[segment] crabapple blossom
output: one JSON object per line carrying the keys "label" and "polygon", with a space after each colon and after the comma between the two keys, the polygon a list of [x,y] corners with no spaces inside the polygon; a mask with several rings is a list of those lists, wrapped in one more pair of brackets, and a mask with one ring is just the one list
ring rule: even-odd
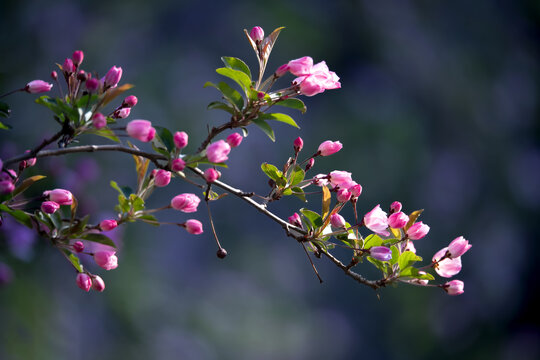
{"label": "crabapple blossom", "polygon": [[250,32],[250,36],[253,41],[262,41],[264,38],[264,33],[263,29],[259,26],[256,26],[252,28]]}
{"label": "crabapple blossom", "polygon": [[228,160],[228,155],[231,150],[231,148],[229,144],[223,140],[219,140],[210,144],[206,150],[207,154],[208,160],[213,163],[221,163]]}
{"label": "crabapple blossom", "polygon": [[100,86],[100,84],[99,80],[94,78],[89,78],[85,83],[85,85],[87,89],[90,93],[92,93],[98,90]]}
{"label": "crabapple blossom", "polygon": [[405,227],[409,220],[409,217],[404,213],[400,211],[401,212],[395,212],[391,214],[388,218],[388,224],[391,228],[398,229]]}
{"label": "crabapple blossom", "polygon": [[184,170],[186,163],[185,161],[179,158],[178,159],[174,159],[171,164],[171,169],[176,172]]}
{"label": "crabapple blossom", "polygon": [[130,114],[131,108],[127,107],[125,107],[114,111],[112,118],[122,119],[127,118]]}
{"label": "crabapple blossom", "polygon": [[73,62],[72,59],[68,58],[66,58],[62,66],[62,69],[65,73],[70,74],[74,72],[75,71],[75,67]]}
{"label": "crabapple blossom", "polygon": [[83,62],[84,56],[84,55],[83,51],[79,50],[75,51],[74,51],[72,55],[72,60],[74,64],[78,66],[79,65]]}
{"label": "crabapple blossom", "polygon": [[459,295],[464,293],[464,285],[463,281],[459,280],[453,280],[448,282],[442,286],[445,291],[450,295]]}
{"label": "crabapple blossom", "polygon": [[293,144],[295,152],[300,152],[302,150],[304,143],[302,138],[301,137],[297,137],[294,141]]}
{"label": "crabapple blossom", "polygon": [[388,226],[388,221],[387,214],[380,207],[380,205],[378,205],[364,216],[364,223],[367,228],[376,233],[380,235],[388,236],[390,234],[387,230]]}
{"label": "crabapple blossom", "polygon": [[15,187],[15,186],[11,180],[7,179],[0,181],[0,194],[8,194],[14,191]]}
{"label": "crabapple blossom", "polygon": [[401,211],[402,207],[402,205],[399,201],[395,201],[391,204],[390,209],[390,210],[392,213]]}
{"label": "crabapple blossom", "polygon": [[26,84],[25,89],[28,93],[36,94],[50,91],[53,86],[53,85],[44,81],[40,80],[34,80]]}
{"label": "crabapple blossom", "polygon": [[92,117],[92,122],[94,127],[99,130],[107,125],[107,121],[105,116],[102,114],[98,112],[96,112]]}
{"label": "crabapple blossom", "polygon": [[113,87],[112,88],[116,87],[120,80],[122,75],[122,69],[123,68],[114,66],[110,68],[110,69],[106,74],[104,78],[104,84],[109,87]]}
{"label": "crabapple blossom", "polygon": [[54,201],[60,205],[71,205],[73,202],[73,197],[71,192],[67,190],[63,189],[53,189],[55,190],[43,192],[45,193],[43,194],[48,197],[50,201]]}
{"label": "crabapple blossom", "polygon": [[228,135],[226,139],[226,141],[230,146],[232,148],[236,147],[240,145],[243,139],[242,135],[241,135],[237,133],[233,133],[229,135]]}
{"label": "crabapple blossom", "polygon": [[335,170],[335,171],[330,172],[329,177],[330,175],[330,183],[333,187],[337,187],[345,189],[348,189],[356,184],[352,179],[352,177],[351,179],[352,173],[344,171]]}
{"label": "crabapple blossom", "polygon": [[337,198],[338,202],[344,203],[350,200],[352,195],[347,189],[339,189],[337,193]]}
{"label": "crabapple blossom", "polygon": [[455,258],[459,257],[465,253],[472,247],[466,239],[461,236],[452,241],[448,246],[448,250],[450,254],[450,258]]}
{"label": "crabapple blossom", "polygon": [[84,273],[78,273],[76,279],[77,286],[81,289],[87,292],[89,291],[92,285],[92,281],[89,275],[88,275]]}
{"label": "crabapple blossom", "polygon": [[125,107],[133,107],[137,104],[138,100],[136,96],[132,95],[130,95],[123,100],[122,106]]}
{"label": "crabapple blossom", "polygon": [[341,228],[345,227],[346,222],[344,218],[339,214],[335,213],[337,214],[332,214],[330,218],[330,223],[333,227],[337,228]]}
{"label": "crabapple blossom", "polygon": [[328,140],[320,144],[318,151],[319,152],[321,156],[328,156],[333,154],[341,150],[343,146],[340,142],[341,141],[335,141],[335,142]]}
{"label": "crabapple blossom", "polygon": [[175,145],[178,149],[182,149],[187,146],[188,142],[188,135],[187,133],[182,131],[183,132],[175,132],[173,136],[173,140]]}
{"label": "crabapple blossom", "polygon": [[278,78],[286,74],[289,70],[289,66],[288,64],[284,64],[277,68],[274,74],[275,77]]}
{"label": "crabapple blossom", "polygon": [[289,223],[298,227],[302,228],[302,222],[300,217],[298,213],[294,213],[293,215],[288,217],[288,221]]}
{"label": "crabapple blossom", "polygon": [[448,248],[446,247],[436,252],[432,259],[433,263],[435,263],[434,268],[438,275],[447,278],[451,277],[457,274],[461,271],[462,266],[461,257],[451,258],[445,257],[448,250]]}
{"label": "crabapple blossom", "polygon": [[160,187],[164,187],[168,185],[170,183],[171,179],[171,172],[167,171],[168,170],[159,169],[156,173],[154,178],[154,182],[155,186]]}
{"label": "crabapple blossom", "polygon": [[41,209],[44,213],[48,214],[52,214],[56,212],[60,207],[61,206],[57,203],[53,201],[44,201],[41,205]]}
{"label": "crabapple blossom", "polygon": [[349,188],[350,193],[351,191],[352,196],[356,198],[360,196],[362,192],[362,186],[359,184],[355,184]]}
{"label": "crabapple blossom", "polygon": [[174,209],[179,210],[183,212],[188,213],[196,212],[198,206],[200,202],[200,198],[196,195],[191,193],[185,193],[175,196],[171,201],[171,205]]}
{"label": "crabapple blossom", "polygon": [[424,224],[421,222],[417,222],[412,225],[407,231],[407,233],[408,237],[412,240],[418,240],[426,236],[430,229],[428,225]]}
{"label": "crabapple blossom", "polygon": [[73,246],[73,250],[78,253],[82,252],[83,251],[85,247],[82,241],[75,241],[72,246]]}
{"label": "crabapple blossom", "polygon": [[100,222],[100,228],[104,231],[109,231],[117,227],[118,225],[117,221],[113,219],[107,219]]}
{"label": "crabapple blossom", "polygon": [[99,266],[106,270],[110,270],[114,269],[118,267],[118,259],[116,255],[115,256],[116,251],[110,251],[102,250],[104,251],[99,251],[95,253],[94,254],[94,260],[98,266]]}
{"label": "crabapple blossom", "polygon": [[105,289],[105,284],[102,278],[96,275],[92,277],[92,290],[98,291],[99,292],[103,292]]}
{"label": "crabapple blossom", "polygon": [[185,222],[185,226],[186,230],[188,233],[197,235],[203,233],[203,227],[201,222],[195,219],[190,219]]}
{"label": "crabapple blossom", "polygon": [[209,183],[212,183],[218,179],[221,175],[221,173],[213,168],[209,168],[204,171],[204,176],[205,180]]}
{"label": "crabapple blossom", "polygon": [[142,120],[133,120],[128,123],[126,129],[128,135],[143,142],[149,142],[154,138],[156,130],[152,127],[152,123],[147,120]]}

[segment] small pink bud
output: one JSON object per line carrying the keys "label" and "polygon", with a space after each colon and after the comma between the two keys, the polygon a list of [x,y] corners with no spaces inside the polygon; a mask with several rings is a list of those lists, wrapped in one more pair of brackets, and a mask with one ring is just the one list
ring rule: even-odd
{"label": "small pink bud", "polygon": [[364,216],[364,223],[367,228],[376,233],[380,235],[388,236],[390,234],[387,230],[388,226],[388,222],[387,215],[380,207],[378,204],[375,208]]}
{"label": "small pink bud", "polygon": [[295,139],[293,143],[293,146],[296,153],[300,152],[302,150],[304,143],[302,138],[300,137],[299,137]]}
{"label": "small pink bud", "polygon": [[341,150],[343,146],[339,141],[334,142],[327,140],[320,144],[318,151],[319,151],[321,156],[328,156],[333,154]]}
{"label": "small pink bud", "polygon": [[104,78],[104,84],[109,87],[116,87],[120,80],[122,75],[122,68],[120,67],[113,66],[107,73]]}
{"label": "small pink bud", "polygon": [[374,246],[369,249],[370,256],[380,261],[388,261],[392,259],[392,251],[388,247],[382,246]]}
{"label": "small pink bud", "polygon": [[96,275],[96,276],[93,277],[92,282],[92,290],[98,291],[99,292],[103,292],[105,289],[105,284],[102,278]]}
{"label": "small pink bud", "polygon": [[311,169],[314,165],[315,161],[314,158],[310,158],[305,168],[305,171],[307,171]]}
{"label": "small pink bud", "polygon": [[36,94],[50,91],[53,86],[53,85],[44,81],[40,80],[34,80],[25,85],[25,90],[29,93]]}
{"label": "small pink bud", "polygon": [[120,119],[127,118],[130,114],[131,108],[127,107],[123,108],[122,108],[115,111],[114,112],[112,117],[115,118]]}
{"label": "small pink bud", "polygon": [[250,32],[250,36],[253,41],[262,41],[264,38],[264,32],[262,28],[258,26],[256,26],[252,28]]}
{"label": "small pink bud", "polygon": [[73,62],[72,59],[68,58],[66,58],[62,66],[62,70],[69,75],[75,71],[75,67]]}
{"label": "small pink bud", "polygon": [[170,183],[171,179],[171,173],[166,170],[160,169],[156,172],[155,176],[154,181],[155,186],[160,187],[164,187],[168,185]]}
{"label": "small pink bud", "polygon": [[362,192],[362,187],[360,184],[356,184],[349,188],[350,193],[351,191],[352,196],[356,198],[360,196]]}
{"label": "small pink bud", "polygon": [[60,207],[61,206],[57,203],[53,201],[44,201],[41,205],[41,209],[44,213],[48,214],[52,214],[56,212]]}
{"label": "small pink bud", "polygon": [[53,80],[57,80],[58,76],[56,71],[52,71],[51,73],[51,77]]}
{"label": "small pink bud", "polygon": [[118,267],[118,259],[116,255],[115,256],[115,251],[99,251],[94,254],[94,260],[98,266],[102,267],[106,270],[110,270],[114,269]]}
{"label": "small pink bud", "polygon": [[131,95],[127,97],[123,100],[122,106],[125,107],[133,107],[137,104],[138,100],[136,96]]}
{"label": "small pink bud", "polygon": [[90,93],[92,93],[98,90],[100,86],[100,82],[99,80],[94,78],[91,78],[86,81],[85,85],[87,89]]}
{"label": "small pink bud", "polygon": [[344,203],[350,200],[352,195],[347,189],[339,189],[337,193],[337,198],[338,202],[343,203]]}
{"label": "small pink bud", "polygon": [[288,222],[291,224],[296,226],[300,228],[303,228],[302,222],[300,217],[298,213],[294,213],[292,216],[288,217]]}
{"label": "small pink bud", "polygon": [[402,205],[399,201],[395,201],[391,204],[390,208],[390,212],[392,213],[401,211],[402,207]]}
{"label": "small pink bud", "polygon": [[445,257],[447,254],[448,248],[446,247],[436,252],[432,259],[432,262],[435,263],[434,268],[438,275],[442,277],[449,278],[457,274],[461,271],[462,267],[461,257],[453,258]]}
{"label": "small pink bud", "polygon": [[227,155],[231,152],[231,148],[229,144],[223,140],[219,140],[213,143],[208,146],[206,151],[207,155],[209,161],[213,163],[221,163],[229,159]]}
{"label": "small pink bud", "polygon": [[99,225],[102,231],[108,231],[112,230],[118,226],[118,224],[116,220],[112,219],[108,219],[101,221]]}
{"label": "small pink bud", "polygon": [[126,130],[129,136],[130,136],[143,142],[149,142],[154,138],[156,129],[152,127],[152,123],[147,120],[131,120],[127,125]]}
{"label": "small pink bud", "polygon": [[178,158],[173,160],[171,165],[171,169],[176,172],[178,171],[182,171],[185,168],[186,164],[184,160]]}
{"label": "small pink bud", "polygon": [[450,251],[450,258],[456,258],[464,254],[465,253],[472,247],[467,240],[460,236],[452,241],[449,245],[448,248],[449,253]]}
{"label": "small pink bud", "polygon": [[175,132],[173,138],[175,145],[178,149],[182,149],[187,146],[188,142],[188,135],[187,133],[182,131],[183,132]]}
{"label": "small pink bud", "polygon": [[430,227],[428,225],[424,224],[421,222],[417,222],[412,225],[407,231],[407,233],[408,237],[412,240],[418,240],[426,236],[429,231]]}
{"label": "small pink bud", "polygon": [[0,183],[0,194],[5,195],[3,194],[8,194],[14,191],[15,187],[12,181],[10,180],[1,180]]}
{"label": "small pink bud", "polygon": [[77,286],[81,289],[87,292],[89,291],[92,285],[92,282],[91,277],[84,273],[78,273],[76,279]]}
{"label": "small pink bud", "polygon": [[78,66],[79,65],[83,62],[84,56],[84,55],[83,51],[77,50],[78,51],[74,51],[74,52],[72,55],[73,63]]}
{"label": "small pink bud", "polygon": [[409,217],[404,213],[400,211],[401,212],[395,212],[390,215],[388,219],[388,225],[392,228],[396,229],[400,229],[404,227],[408,222],[409,221]]}
{"label": "small pink bud", "polygon": [[207,168],[204,173],[204,177],[207,182],[208,183],[212,183],[221,177],[221,173],[213,168]]}
{"label": "small pink bud", "polygon": [[288,64],[284,64],[277,68],[274,74],[275,77],[278,78],[286,74],[289,70],[289,66]]}
{"label": "small pink bud", "polygon": [[[31,167],[35,165],[37,161],[37,159],[35,158],[31,158],[26,160],[26,165],[27,167]],[[31,152],[30,150],[26,150],[25,153],[29,153]]]}
{"label": "small pink bud", "polygon": [[260,101],[261,100],[265,97],[265,93],[263,92],[259,92],[257,93],[257,97]]}
{"label": "small pink bud", "polygon": [[85,247],[83,243],[81,241],[77,241],[75,242],[74,242],[72,246],[73,246],[73,250],[78,253],[82,252],[83,251]]}
{"label": "small pink bud", "polygon": [[341,215],[337,214],[333,214],[332,216],[331,214],[330,222],[333,227],[337,228],[341,228],[345,227],[346,222],[344,218]]}
{"label": "small pink bud", "polygon": [[229,147],[234,148],[240,145],[243,139],[242,135],[241,135],[237,133],[233,133],[228,136],[227,135],[226,142],[231,146]]}
{"label": "small pink bud", "polygon": [[203,227],[201,222],[195,219],[190,219],[185,222],[185,226],[186,230],[188,233],[197,235],[203,233]]}
{"label": "small pink bud", "polygon": [[171,201],[171,205],[174,209],[179,210],[183,212],[188,213],[196,212],[198,206],[200,202],[200,198],[196,195],[191,193],[185,193],[175,196]]}
{"label": "small pink bud", "polygon": [[102,114],[98,112],[92,116],[92,123],[95,128],[99,130],[107,125],[107,121],[106,117]]}
{"label": "small pink bud", "polygon": [[454,296],[455,295],[459,295],[464,293],[464,282],[459,280],[453,280],[449,282],[447,282],[444,286],[443,284],[443,289],[450,295]]}
{"label": "small pink bud", "polygon": [[47,192],[46,192],[45,196],[49,195],[48,196],[50,201],[54,201],[60,205],[71,205],[73,201],[72,195],[70,191],[63,189],[54,189],[54,190]]}

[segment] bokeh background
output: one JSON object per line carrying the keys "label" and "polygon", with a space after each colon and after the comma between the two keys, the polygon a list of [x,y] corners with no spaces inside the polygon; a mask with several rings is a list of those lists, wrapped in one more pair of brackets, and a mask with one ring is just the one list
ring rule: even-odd
{"label": "bokeh background", "polygon": [[[290,155],[294,137],[303,136],[308,153],[324,140],[341,140],[345,149],[332,157],[318,160],[316,172],[346,169],[365,187],[358,207],[363,214],[379,203],[386,209],[393,200],[403,201],[406,211],[425,208],[422,220],[432,226],[429,236],[415,244],[426,259],[461,234],[474,244],[458,277],[465,282],[465,295],[451,298],[439,290],[401,286],[375,292],[352,281],[324,259],[315,262],[325,283],[319,285],[301,248],[270,221],[231,196],[212,204],[219,235],[230,256],[219,261],[204,212],[198,214],[208,231],[196,237],[174,228],[134,225],[114,235],[122,245],[119,269],[102,274],[108,287],[104,293],[84,293],[75,286],[75,274],[60,255],[28,231],[6,220],[0,231],[0,260],[13,270],[14,280],[0,288],[0,359],[368,359],[536,359],[540,357],[539,317],[533,311],[538,302],[537,258],[540,193],[539,104],[539,1],[400,1],[183,1],[179,0],[129,1],[2,1],[0,16],[0,94],[39,78],[47,80],[50,72],[76,49],[85,50],[84,68],[104,74],[113,64],[124,68],[123,82],[137,84],[131,92],[140,99],[130,118],[143,118],[190,134],[190,150],[194,150],[209,126],[225,121],[224,113],[204,109],[219,96],[214,89],[201,87],[207,81],[219,81],[220,56],[238,56],[255,69],[255,57],[241,30],[260,24],[268,34],[274,27],[285,26],[267,68],[271,71],[289,60],[308,55],[318,61],[325,60],[341,78],[342,88],[306,99],[308,113],[294,114],[302,130],[276,125],[278,140],[273,144],[257,129],[253,129],[238,150],[234,150],[222,179],[246,190],[264,194],[269,190],[259,166],[262,161],[280,164]],[[131,158],[120,154],[97,154],[40,160],[32,171],[53,175],[36,192],[55,186],[69,187],[81,200],[81,206],[97,222],[112,214],[116,193],[107,183],[111,180],[133,186],[134,172]],[[8,97],[14,115],[7,121],[14,131],[0,133],[0,157],[4,159],[21,152],[54,131],[54,122],[46,110],[32,103],[35,96],[21,93]],[[148,206],[161,207],[175,194],[194,190],[187,184],[175,183],[153,196]],[[304,205],[294,199],[271,205],[272,210],[285,217]],[[182,215],[170,212],[159,218],[183,221]],[[306,205],[316,210],[320,205],[316,198]],[[95,141],[87,136],[81,143]]]}

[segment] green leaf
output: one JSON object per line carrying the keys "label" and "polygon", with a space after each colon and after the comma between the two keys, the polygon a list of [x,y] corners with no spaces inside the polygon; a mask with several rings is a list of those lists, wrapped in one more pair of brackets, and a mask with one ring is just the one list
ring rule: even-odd
{"label": "green leaf", "polygon": [[60,211],[56,211],[55,213],[45,215],[49,217],[51,221],[54,226],[54,228],[60,231],[62,229],[63,225],[62,219],[60,213]]}
{"label": "green leaf", "polygon": [[301,182],[304,178],[305,174],[304,170],[297,165],[291,174],[290,179],[290,186],[293,186]]}
{"label": "green leaf", "polygon": [[400,256],[398,260],[398,264],[400,268],[402,270],[413,265],[415,262],[420,261],[423,259],[410,251],[404,251]]}
{"label": "green leaf", "polygon": [[286,107],[298,110],[300,110],[303,115],[306,112],[307,108],[303,101],[299,99],[295,98],[288,98],[290,99],[286,99],[275,102],[275,105],[277,105]]}
{"label": "green leaf", "polygon": [[111,129],[105,128],[99,129],[99,130],[94,128],[90,128],[84,131],[85,134],[90,134],[100,136],[116,142],[120,142],[119,138],[117,137]]}
{"label": "green leaf", "polygon": [[286,124],[299,128],[299,127],[293,119],[288,115],[280,113],[272,113],[268,114],[263,113],[259,114],[258,119],[265,120],[273,120],[286,123]]}
{"label": "green leaf", "polygon": [[138,216],[137,219],[154,226],[160,226],[160,224],[157,219],[152,215],[148,215],[150,214],[146,215]]}
{"label": "green leaf", "polygon": [[82,273],[83,271],[83,267],[80,262],[80,259],[68,250],[65,249],[63,250],[69,260],[79,273]]}
{"label": "green leaf", "polygon": [[386,267],[384,263],[368,255],[367,260],[374,265],[384,274],[386,274]]}
{"label": "green leaf", "polygon": [[261,164],[261,166],[262,171],[267,175],[267,176],[276,181],[280,180],[283,176],[283,173],[275,166],[271,164],[265,163]]}
{"label": "green leaf", "polygon": [[145,203],[143,199],[139,197],[135,194],[131,194],[129,198],[130,201],[132,205],[133,210],[136,212],[136,211],[140,211],[145,209]]}
{"label": "green leaf", "polygon": [[282,193],[282,195],[287,196],[292,195],[292,189],[290,188],[286,188]]}
{"label": "green leaf", "polygon": [[395,246],[391,246],[392,256],[391,261],[390,259],[390,264],[393,265],[397,263],[400,255],[399,252],[398,248],[394,245]]}
{"label": "green leaf", "polygon": [[274,142],[275,142],[275,135],[273,130],[267,122],[261,119],[253,119],[252,122],[256,125]]}
{"label": "green leaf", "polygon": [[3,211],[9,214],[18,222],[28,227],[28,228],[32,228],[32,225],[31,216],[27,213],[21,210],[18,210],[12,209],[7,206],[3,204],[0,204],[0,211]]}
{"label": "green leaf", "polygon": [[175,146],[172,133],[166,128],[164,127],[158,126],[154,126],[155,129],[159,139],[166,147],[169,152],[172,152],[175,148]]}
{"label": "green leaf", "polygon": [[400,277],[406,277],[419,279],[426,280],[435,280],[435,279],[433,275],[428,273],[424,274],[420,274],[420,271],[416,268],[415,268],[411,266],[404,269],[400,272]]}
{"label": "green leaf", "polygon": [[232,106],[239,111],[243,108],[244,104],[244,100],[242,96],[239,92],[232,88],[225,82],[219,82],[217,85],[210,82],[206,82],[204,86],[205,87],[211,86],[219,90]]}
{"label": "green leaf", "polygon": [[83,96],[75,102],[75,105],[80,108],[86,108],[88,105],[88,107],[97,101],[99,97],[97,94],[87,94]]}
{"label": "green leaf", "polygon": [[231,114],[234,114],[235,112],[234,108],[232,107],[231,106],[219,101],[212,101],[207,107],[207,109],[211,110],[212,109],[218,109],[223,110]]}
{"label": "green leaf", "polygon": [[241,71],[244,73],[251,79],[252,76],[249,67],[241,60],[237,58],[233,57],[223,57],[221,58],[227,68],[231,68],[232,69]]}
{"label": "green leaf", "polygon": [[10,130],[11,128],[12,127],[1,122],[0,123],[0,129],[3,130]]}
{"label": "green leaf", "polygon": [[123,191],[120,188],[116,182],[111,180],[110,182],[110,186],[114,189],[117,190],[120,195],[123,195]]}
{"label": "green leaf", "polygon": [[292,187],[293,195],[297,196],[299,199],[305,202],[307,202],[304,192],[304,190],[298,187]]}
{"label": "green leaf", "polygon": [[76,221],[74,225],[71,227],[70,231],[70,235],[74,237],[75,237],[79,236],[77,235],[84,231],[90,217],[88,214],[78,221]]}
{"label": "green leaf", "polygon": [[229,78],[236,82],[243,89],[246,94],[248,94],[251,87],[251,78],[242,71],[229,68],[219,68],[215,70],[219,74]]}
{"label": "green leaf", "polygon": [[375,246],[380,246],[383,242],[382,238],[379,236],[375,234],[370,234],[372,235],[367,236],[365,240],[364,247],[364,249],[368,249]]}
{"label": "green leaf", "polygon": [[11,110],[8,104],[3,102],[0,102],[0,117],[7,118],[9,118],[11,114]]}
{"label": "green leaf", "polygon": [[92,233],[84,235],[80,238],[82,239],[110,246],[114,248],[116,248],[116,246],[114,242],[108,237],[102,234],[96,233]]}
{"label": "green leaf", "polygon": [[314,227],[318,228],[322,226],[323,224],[323,220],[321,216],[315,212],[307,209],[300,209],[300,211],[309,221]]}
{"label": "green leaf", "polygon": [[46,177],[47,176],[39,175],[35,175],[24,180],[12,193],[13,197],[23,192],[33,184],[38,181]]}
{"label": "green leaf", "polygon": [[56,100],[46,95],[39,97],[35,100],[36,103],[44,106],[48,108],[56,114],[59,115],[63,113],[63,111],[56,101]]}

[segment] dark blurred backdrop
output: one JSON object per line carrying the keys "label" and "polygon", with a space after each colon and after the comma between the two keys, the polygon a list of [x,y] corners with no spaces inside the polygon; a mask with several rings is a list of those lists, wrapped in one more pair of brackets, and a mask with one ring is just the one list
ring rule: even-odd
{"label": "dark blurred backdrop", "polygon": [[[218,81],[219,56],[238,56],[256,70],[255,57],[241,30],[260,24],[267,32],[285,25],[269,63],[270,71],[289,60],[308,55],[318,62],[324,59],[341,78],[342,88],[306,99],[308,113],[296,116],[302,130],[276,125],[277,143],[272,143],[256,128],[235,152],[222,179],[246,190],[264,193],[268,190],[260,162],[282,163],[290,154],[293,139],[301,135],[310,153],[324,140],[342,140],[344,151],[316,162],[318,172],[348,169],[365,188],[358,208],[363,214],[379,203],[386,209],[393,200],[402,200],[406,211],[425,208],[422,220],[432,226],[429,236],[415,244],[426,260],[456,237],[463,234],[474,246],[463,258],[464,270],[456,277],[465,281],[465,294],[453,298],[438,290],[400,286],[375,292],[350,280],[324,259],[315,262],[325,282],[319,285],[301,248],[276,225],[233,197],[213,203],[218,232],[230,255],[224,262],[215,257],[216,248],[203,213],[199,214],[207,230],[202,236],[191,236],[177,229],[136,225],[117,235],[122,244],[119,269],[102,274],[108,287],[103,294],[83,292],[75,286],[73,271],[59,254],[24,229],[6,221],[0,234],[0,259],[14,270],[14,281],[0,289],[0,359],[371,359],[536,359],[540,357],[539,318],[532,312],[538,301],[536,270],[540,195],[539,102],[539,39],[540,3],[534,0],[514,1],[249,1],[67,1],[2,1],[0,15],[0,94],[36,78],[47,80],[52,69],[79,48],[85,51],[84,68],[104,73],[114,64],[124,69],[123,81],[137,85],[131,92],[140,99],[130,118],[143,118],[190,134],[192,152],[207,128],[226,119],[222,113],[204,109],[219,96],[215,90],[202,88],[205,81]],[[129,185],[134,179],[132,159],[121,154],[42,159],[32,171],[58,175],[56,184],[73,190],[94,222],[111,215],[116,193],[107,185],[111,179]],[[33,103],[34,95],[18,94],[11,96],[13,131],[0,133],[0,157],[5,159],[36,144],[55,128],[48,112]],[[177,193],[194,190],[186,184],[175,183],[151,199],[149,206],[161,206]],[[270,207],[281,216],[288,216],[303,204],[292,200]],[[318,210],[318,200],[307,205]],[[175,220],[178,212],[163,216]]]}

